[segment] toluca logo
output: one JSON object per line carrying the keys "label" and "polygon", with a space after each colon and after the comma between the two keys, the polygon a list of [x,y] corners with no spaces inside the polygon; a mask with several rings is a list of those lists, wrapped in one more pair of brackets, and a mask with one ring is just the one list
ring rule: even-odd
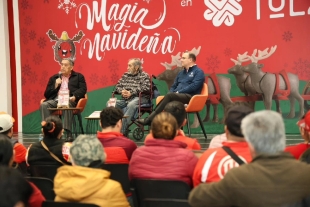
{"label": "toluca logo", "polygon": [[242,8],[240,4],[238,2],[242,1],[240,0],[204,0],[205,5],[209,8],[204,12],[204,18],[207,20],[212,20],[213,25],[217,27],[221,26],[223,23],[228,26],[232,26],[234,22],[234,16],[239,16],[242,12]]}

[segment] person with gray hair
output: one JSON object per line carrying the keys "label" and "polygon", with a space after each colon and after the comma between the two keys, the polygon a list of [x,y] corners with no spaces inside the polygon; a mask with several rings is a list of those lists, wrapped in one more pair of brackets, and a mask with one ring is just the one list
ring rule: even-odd
{"label": "person with gray hair", "polygon": [[192,190],[189,197],[189,202],[192,207],[209,206],[237,206],[241,207],[250,206],[252,207],[265,206],[271,207],[276,206],[298,206],[302,203],[309,207],[308,199],[310,195],[310,179],[309,174],[310,170],[310,166],[294,159],[290,154],[283,151],[285,146],[285,131],[283,119],[279,113],[267,110],[263,110],[249,114],[242,121],[241,126],[242,132],[249,146],[253,159],[251,163],[234,168],[227,172],[221,181],[209,184],[202,183]]}
{"label": "person with gray hair", "polygon": [[73,166],[63,166],[57,169],[57,173],[54,179],[54,189],[56,196],[55,201],[62,202],[67,202],[90,203],[103,207],[110,206],[108,207],[120,206],[129,207],[129,204],[120,184],[116,181],[109,179],[110,175],[108,171],[101,169],[102,165],[105,161],[106,155],[100,142],[95,136],[81,135],[72,143],[70,150],[70,158]]}
{"label": "person with gray hair", "polygon": [[[87,90],[86,82],[84,76],[80,73],[73,71],[74,65],[74,61],[69,58],[63,58],[61,62],[61,67],[59,73],[55,74],[49,80],[44,93],[45,100],[40,106],[41,118],[43,122],[48,116],[52,115],[50,110],[47,108],[57,108],[58,102],[58,94],[60,90],[69,90],[69,94],[70,98],[69,103],[69,107],[75,107],[80,99],[85,97]],[[67,139],[72,141],[72,131],[71,133],[73,115],[72,111],[68,110],[63,114],[64,118],[63,122],[65,131],[67,132]]]}
{"label": "person with gray hair", "polygon": [[151,84],[150,82],[150,78],[148,74],[142,70],[142,61],[138,58],[129,59],[127,69],[128,71],[124,73],[122,77],[121,77],[116,85],[114,90],[116,94],[121,94],[121,99],[116,101],[116,107],[122,109],[123,109],[125,118],[123,119],[122,132],[123,134],[127,134],[126,131],[127,127],[130,123],[134,116],[139,103],[139,92],[145,92],[145,94],[142,94],[142,97],[140,101],[141,104],[146,104],[150,103],[150,95],[146,93],[149,92]]}

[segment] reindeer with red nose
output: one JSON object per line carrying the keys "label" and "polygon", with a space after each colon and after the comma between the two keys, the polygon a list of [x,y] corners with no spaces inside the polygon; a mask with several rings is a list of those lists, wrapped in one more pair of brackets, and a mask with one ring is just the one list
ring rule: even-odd
{"label": "reindeer with red nose", "polygon": [[258,61],[265,59],[271,56],[276,50],[277,46],[271,47],[268,53],[269,48],[267,48],[263,51],[258,50],[258,56],[256,56],[257,50],[250,56],[246,56],[252,61],[252,63],[242,68],[244,72],[249,73],[249,77],[251,78],[252,86],[255,89],[256,93],[262,94],[265,107],[267,110],[271,110],[272,99],[277,97],[283,99],[289,98],[290,104],[290,111],[287,118],[291,118],[295,117],[295,98],[298,102],[300,107],[299,117],[301,118],[304,114],[304,101],[299,92],[299,80],[297,75],[283,71],[277,74],[263,72],[262,69],[264,65],[262,64],[258,64]]}
{"label": "reindeer with red nose", "polygon": [[81,42],[79,41],[83,38],[84,34],[82,31],[79,31],[77,35],[75,35],[71,40],[69,37],[67,32],[65,31],[62,32],[61,38],[58,38],[56,34],[50,29],[47,33],[48,37],[52,40],[50,41],[56,41],[56,43],[53,47],[54,51],[54,57],[57,62],[61,63],[62,59],[65,58],[70,58],[73,60],[75,60],[76,52],[76,48],[74,42]]}

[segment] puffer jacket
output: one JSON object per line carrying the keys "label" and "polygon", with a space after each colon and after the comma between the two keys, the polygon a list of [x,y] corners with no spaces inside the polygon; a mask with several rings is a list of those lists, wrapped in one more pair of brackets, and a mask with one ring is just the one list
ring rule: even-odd
{"label": "puffer jacket", "polygon": [[55,201],[62,202],[71,202],[90,203],[95,204],[101,207],[130,207],[128,202],[120,184],[120,183],[110,179],[109,180],[110,172],[104,170],[78,166],[63,166],[59,168],[54,180],[54,189],[56,196]]}
{"label": "puffer jacket", "polygon": [[187,145],[182,142],[174,140],[155,139],[151,139],[146,141],[145,146],[140,147],[134,152],[130,161],[129,168],[129,175],[130,179],[138,178],[145,179],[177,180],[183,181],[187,183],[192,187],[192,177],[194,169],[198,159],[192,151],[185,149]]}

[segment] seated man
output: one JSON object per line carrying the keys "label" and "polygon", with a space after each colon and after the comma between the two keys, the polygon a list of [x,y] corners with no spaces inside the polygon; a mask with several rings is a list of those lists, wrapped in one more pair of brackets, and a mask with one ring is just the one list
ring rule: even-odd
{"label": "seated man", "polygon": [[129,165],[129,179],[148,179],[171,180],[176,180],[185,182],[190,186],[192,186],[192,177],[194,169],[198,159],[192,151],[186,149],[186,144],[180,141],[174,140],[178,130],[178,125],[176,119],[169,113],[164,112],[157,114],[151,125],[151,133],[154,138],[146,141],[145,146],[141,146],[134,152]]}
{"label": "seated man", "polygon": [[[150,78],[148,74],[142,70],[142,64],[139,58],[134,58],[129,60],[127,69],[128,71],[127,73],[126,71],[118,82],[115,87],[115,91],[121,95],[122,99],[116,101],[116,107],[121,109],[125,109],[124,114],[125,118],[123,120],[122,134],[125,134],[127,126],[129,125],[138,107],[139,101],[139,92],[150,92]],[[145,104],[149,103],[150,99],[150,95],[146,94],[142,94],[141,104]]]}
{"label": "seated man", "polygon": [[184,70],[179,72],[173,84],[170,89],[170,92],[166,95],[164,97],[161,101],[156,107],[154,111],[151,113],[149,117],[144,120],[137,120],[138,123],[144,125],[150,125],[152,120],[158,113],[162,112],[165,107],[169,102],[174,101],[178,101],[184,104],[188,104],[192,96],[197,95],[195,94],[200,94],[205,80],[205,76],[203,71],[195,64],[196,60],[195,54],[188,52],[184,52],[182,56],[181,62]]}
{"label": "seated man", "polygon": [[[193,138],[186,137],[182,129],[180,128],[183,127],[186,123],[186,111],[183,103],[177,101],[173,101],[169,103],[168,103],[164,109],[164,111],[169,113],[173,115],[177,121],[178,125],[178,131],[177,136],[173,139],[175,140],[183,142],[187,144],[187,147],[185,148],[192,150],[201,150],[201,147],[197,140]],[[146,136],[144,143],[146,143],[146,141],[150,139],[154,139],[151,133],[150,134]]]}
{"label": "seated man", "polygon": [[105,161],[106,156],[103,147],[96,137],[93,137],[85,135],[80,135],[72,144],[70,151],[70,157],[73,166],[65,166],[58,168],[58,170],[54,180],[54,189],[56,196],[55,201],[62,202],[67,202],[88,203],[95,204],[101,207],[121,207],[119,206],[130,207],[120,184],[116,181],[109,179],[110,175],[108,171],[101,169],[102,165]]}
{"label": "seated man", "polygon": [[245,140],[241,131],[241,122],[244,117],[253,112],[252,109],[243,105],[237,105],[227,109],[227,113],[225,119],[225,127],[224,127],[227,139],[228,140],[222,143],[224,147],[209,149],[206,150],[200,158],[195,168],[194,175],[193,174],[194,187],[202,183],[208,183],[218,181],[223,178],[226,173],[233,168],[239,166],[238,162],[225,151],[224,148],[229,148],[245,163],[249,163],[252,159],[250,151],[248,144]]}
{"label": "seated man", "polygon": [[[255,112],[250,114],[243,119],[241,125],[242,132],[249,146],[253,159],[251,163],[229,170],[225,175],[223,179],[217,182],[209,183],[202,183],[192,190],[189,197],[189,204],[194,207],[203,206],[245,206],[257,207],[260,206],[288,206],[308,197],[310,194],[309,188],[310,184],[310,179],[309,175],[310,169],[310,165],[306,164],[294,159],[290,154],[283,152],[285,147],[285,131],[284,122],[280,114],[276,112],[268,110]],[[303,206],[310,206],[308,204]]]}
{"label": "seated man", "polygon": [[136,150],[137,146],[134,142],[121,134],[123,114],[122,110],[118,108],[112,107],[104,108],[100,114],[100,125],[102,128],[102,132],[97,132],[97,136],[99,140],[102,144],[105,149],[107,156],[106,163],[123,163],[127,164],[131,158],[133,152]]}
{"label": "seated man", "polygon": [[[45,91],[44,95],[46,99],[40,106],[41,119],[44,120],[51,115],[51,111],[48,110],[48,108],[56,108],[58,103],[58,94],[59,90],[69,90],[70,94],[70,98],[69,105],[71,107],[75,107],[80,99],[85,97],[86,91],[87,93],[87,88],[84,76],[80,73],[73,71],[74,63],[72,59],[68,58],[63,58],[61,64],[61,69],[59,74],[56,74],[51,77],[50,78]],[[72,134],[71,132],[73,115],[71,109],[63,113],[64,119],[64,128],[67,132],[67,139],[71,139]]]}
{"label": "seated man", "polygon": [[0,112],[0,134],[2,134],[9,139],[13,146],[15,152],[14,161],[14,162],[19,164],[25,162],[26,152],[27,154],[27,149],[15,139],[12,139],[13,133],[13,125],[15,121],[15,119],[9,115],[3,112]]}

